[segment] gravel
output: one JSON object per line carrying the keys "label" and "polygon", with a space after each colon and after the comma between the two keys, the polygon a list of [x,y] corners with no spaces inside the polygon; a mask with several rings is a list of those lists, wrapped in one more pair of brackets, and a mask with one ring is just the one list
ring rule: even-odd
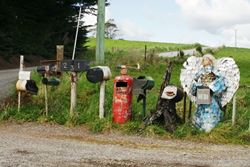
{"label": "gravel", "polygon": [[153,166],[206,167],[210,166],[227,167],[250,167],[250,147],[237,145],[219,145],[203,143],[197,143],[186,141],[170,140],[166,140],[136,136],[123,135],[118,133],[98,134],[94,134],[88,131],[84,126],[71,128],[63,126],[47,124],[28,123],[20,124],[7,122],[0,124],[0,167],[17,166],[44,166],[49,167],[60,166],[64,167],[69,166],[106,166],[110,167],[123,166],[127,167],[134,166],[149,166]]}

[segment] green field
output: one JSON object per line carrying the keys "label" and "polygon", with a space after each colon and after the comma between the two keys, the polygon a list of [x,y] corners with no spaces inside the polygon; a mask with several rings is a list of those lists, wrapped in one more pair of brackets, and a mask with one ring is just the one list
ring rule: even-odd
{"label": "green field", "polygon": [[[127,50],[138,50],[143,51],[145,50],[145,46],[147,46],[147,49],[155,49],[156,52],[169,51],[180,49],[184,49],[193,48],[194,46],[194,44],[183,44],[169,43],[153,42],[135,41],[121,40],[117,40],[105,39],[105,50],[108,51]],[[87,41],[89,42],[85,45],[88,46],[90,48],[95,48],[96,44],[96,40],[95,38],[91,38]]]}
{"label": "green field", "polygon": [[[98,116],[99,88],[99,84],[93,84],[88,82],[84,73],[79,76],[76,114],[74,118],[70,119],[69,115],[70,99],[70,78],[69,74],[64,74],[61,79],[61,84],[57,87],[53,87],[49,88],[49,117],[44,116],[44,87],[41,83],[41,77],[34,71],[33,77],[39,85],[39,94],[36,96],[26,96],[25,104],[22,108],[20,113],[17,112],[15,104],[10,102],[2,107],[2,111],[0,114],[0,120],[30,121],[45,122],[49,122],[61,124],[68,126],[73,126],[86,125],[91,130],[96,133],[117,131],[128,134],[137,134],[142,124],[141,112],[142,108],[142,104],[136,102],[136,97],[134,97],[133,104],[133,120],[123,125],[112,124],[112,106],[113,80],[107,82],[106,90],[105,109],[106,115],[104,119],[100,120]],[[237,121],[236,126],[231,127],[231,117],[232,103],[228,105],[226,114],[223,122],[210,133],[206,134],[197,130],[188,122],[182,125],[172,134],[166,133],[162,125],[152,125],[147,128],[140,134],[144,136],[155,136],[165,138],[185,139],[188,140],[218,143],[250,144],[250,132],[248,131],[250,115],[250,92],[249,88],[243,87],[237,91]],[[184,46],[190,47],[190,45],[143,42],[136,42],[120,40],[106,40],[106,50],[105,54],[106,60],[106,65],[109,65],[112,71],[113,78],[119,74],[119,70],[115,67],[119,64],[128,64],[132,66],[139,62],[142,68],[140,71],[129,69],[129,75],[136,77],[143,75],[152,76],[156,83],[154,88],[148,92],[147,101],[147,115],[149,110],[155,108],[161,83],[167,64],[165,59],[157,57],[156,53],[148,52],[146,62],[143,56],[145,43],[152,48],[169,47],[175,47],[180,49]],[[216,53],[216,57],[232,56],[236,61],[240,69],[241,75],[240,85],[244,86],[250,86],[250,74],[247,67],[250,63],[250,49],[234,48],[223,48]],[[172,84],[180,85],[179,77],[183,62],[187,57],[183,59],[177,58],[173,58],[170,60],[175,61],[171,81]],[[94,51],[94,42],[91,38],[89,44],[90,48],[88,52],[90,59],[93,59]],[[179,102],[177,107],[179,116],[182,116],[183,110],[183,102]],[[111,49],[115,47],[120,49]]]}

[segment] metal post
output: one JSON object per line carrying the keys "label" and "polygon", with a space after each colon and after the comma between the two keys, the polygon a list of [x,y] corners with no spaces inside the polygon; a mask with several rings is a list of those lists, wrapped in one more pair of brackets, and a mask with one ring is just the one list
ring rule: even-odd
{"label": "metal post", "polygon": [[45,85],[45,92],[44,90],[45,96],[45,113],[47,117],[48,115],[48,100],[47,89],[47,85]]}
{"label": "metal post", "polygon": [[[22,55],[20,55],[20,67],[19,71],[23,71],[24,65],[24,56]],[[21,100],[21,91],[18,91],[18,112],[20,112]]]}
{"label": "metal post", "polygon": [[192,107],[192,101],[190,99],[189,104],[189,108],[188,119],[190,120],[191,119]]}
{"label": "metal post", "polygon": [[185,91],[184,96],[184,100],[183,109],[184,107],[183,116],[183,121],[185,124],[186,112],[186,99],[187,95]]}
{"label": "metal post", "polygon": [[234,95],[233,100],[233,105],[232,118],[232,124],[234,127],[236,120],[236,95]]}
{"label": "metal post", "polygon": [[[236,92],[233,98],[233,104],[232,119],[232,126],[236,125],[235,124],[236,118]],[[235,51],[236,53],[237,41],[237,29],[235,29]]]}
{"label": "metal post", "polygon": [[96,42],[96,61],[99,65],[100,63],[103,64],[104,62],[104,37],[105,21],[105,0],[98,0],[98,8],[97,25]]}
{"label": "metal post", "polygon": [[[47,117],[48,115],[48,95],[47,90],[47,86],[46,83],[44,87],[45,99],[45,113]],[[49,66],[45,66],[45,73],[44,77],[47,78],[48,77],[47,74],[49,70]]]}
{"label": "metal post", "polygon": [[99,107],[99,117],[100,119],[104,118],[104,111],[105,113],[104,109],[105,95],[105,81],[102,81],[100,84],[100,92]]}
{"label": "metal post", "polygon": [[72,60],[74,60],[75,56],[75,51],[77,42],[77,38],[79,29],[79,25],[81,16],[81,5],[80,7],[78,17],[77,27],[75,37],[74,46],[72,56]]}
{"label": "metal post", "polygon": [[145,96],[144,95],[143,102],[142,114],[143,120],[146,114],[146,95],[147,97],[146,93],[146,89],[143,89],[143,92]]}

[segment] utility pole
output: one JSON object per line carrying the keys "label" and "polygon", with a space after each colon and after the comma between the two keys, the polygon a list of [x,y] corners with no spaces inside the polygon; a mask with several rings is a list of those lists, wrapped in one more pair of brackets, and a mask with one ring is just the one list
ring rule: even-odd
{"label": "utility pole", "polygon": [[237,46],[237,29],[235,29],[235,49]]}
{"label": "utility pole", "polygon": [[97,21],[97,25],[96,42],[96,63],[101,64],[103,64],[105,59],[104,54],[104,36],[105,20],[105,0],[98,0],[98,10]]}

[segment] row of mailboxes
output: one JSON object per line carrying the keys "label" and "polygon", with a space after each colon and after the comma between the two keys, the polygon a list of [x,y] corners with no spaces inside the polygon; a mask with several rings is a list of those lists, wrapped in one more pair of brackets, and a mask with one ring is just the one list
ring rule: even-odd
{"label": "row of mailboxes", "polygon": [[[133,93],[137,95],[142,95],[146,96],[147,95],[142,93],[146,90],[151,90],[154,86],[154,81],[151,77],[145,76],[141,76],[135,79],[125,73],[128,71],[123,69],[122,70],[122,75],[115,77],[114,82],[113,100],[112,105],[113,121],[117,123],[122,123],[126,122],[131,119],[132,115],[132,103]],[[87,69],[86,77],[90,83],[97,83],[111,79],[111,72],[109,67],[105,66],[98,66]],[[46,77],[46,72],[51,71],[56,72],[56,69],[51,66],[37,66],[37,72],[43,76],[42,83],[46,85],[56,86],[59,85],[60,81],[57,77]],[[21,80],[17,81],[17,90],[26,90],[28,89],[34,92],[39,89],[32,85],[35,83],[26,79],[25,82]]]}

